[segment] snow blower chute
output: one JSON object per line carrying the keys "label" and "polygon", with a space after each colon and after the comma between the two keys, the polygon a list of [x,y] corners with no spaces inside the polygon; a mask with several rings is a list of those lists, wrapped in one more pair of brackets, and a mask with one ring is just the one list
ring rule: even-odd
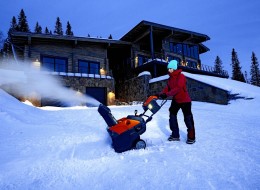
{"label": "snow blower chute", "polygon": [[[137,110],[135,110],[135,115],[129,115],[118,120],[116,120],[112,114],[110,109],[106,106],[102,104],[99,104],[98,111],[108,125],[107,130],[112,139],[112,145],[116,152],[118,153],[133,149],[142,149],[146,148],[146,142],[139,137],[146,131],[146,123],[152,120],[152,116],[159,111],[161,107],[165,104],[167,100],[162,100],[161,104],[157,104],[158,96],[150,96],[142,105],[144,111],[141,115],[137,115]],[[148,109],[152,114],[149,116],[145,114]]]}

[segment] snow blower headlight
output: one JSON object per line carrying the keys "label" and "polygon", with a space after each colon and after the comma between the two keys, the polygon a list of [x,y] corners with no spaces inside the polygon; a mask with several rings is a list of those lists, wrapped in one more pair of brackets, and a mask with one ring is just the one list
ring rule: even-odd
{"label": "snow blower headlight", "polygon": [[149,110],[154,114],[160,109],[160,106],[157,104],[156,99],[158,98],[151,97],[150,96],[144,104],[143,105],[143,109],[146,110],[144,111]]}

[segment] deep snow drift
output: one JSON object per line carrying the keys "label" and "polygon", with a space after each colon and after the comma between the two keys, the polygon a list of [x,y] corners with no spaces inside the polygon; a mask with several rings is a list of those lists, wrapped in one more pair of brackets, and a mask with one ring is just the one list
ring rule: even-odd
{"label": "deep snow drift", "polygon": [[[141,137],[147,142],[147,148],[143,150],[133,150],[118,154],[111,147],[111,140],[106,130],[106,123],[99,114],[96,107],[91,108],[83,107],[57,108],[53,107],[37,108],[20,102],[0,89],[0,189],[63,189],[187,189],[260,189],[260,144],[259,140],[260,134],[259,130],[260,122],[259,112],[260,88],[227,79],[225,85],[234,92],[242,92],[249,97],[254,97],[253,101],[240,99],[232,102],[228,105],[218,105],[209,103],[193,102],[192,110],[194,115],[197,141],[194,145],[186,145],[186,129],[181,111],[178,114],[181,142],[168,142],[167,139],[170,134],[168,123],[168,109],[170,105],[170,101],[154,116],[152,121],[147,124],[147,130]],[[109,106],[113,114],[117,119],[134,113],[135,108],[140,114],[142,110],[142,105],[133,105],[131,106]],[[215,84],[221,84],[218,79],[214,78]],[[212,78],[203,76],[207,80]]]}

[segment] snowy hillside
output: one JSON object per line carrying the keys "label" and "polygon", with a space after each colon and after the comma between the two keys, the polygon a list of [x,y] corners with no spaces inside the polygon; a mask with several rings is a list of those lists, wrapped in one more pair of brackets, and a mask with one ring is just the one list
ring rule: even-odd
{"label": "snowy hillside", "polygon": [[[181,111],[178,116],[180,129],[181,142],[168,142],[167,139],[170,134],[168,123],[168,109],[170,105],[169,100],[147,125],[147,131],[140,137],[147,142],[147,148],[143,150],[133,150],[122,153],[115,153],[111,146],[111,140],[106,130],[106,123],[99,114],[96,107],[91,108],[81,107],[59,108],[50,107],[38,108],[20,102],[0,89],[0,189],[22,189],[48,190],[59,189],[63,190],[86,189],[190,189],[260,189],[260,132],[259,128],[260,124],[259,110],[260,106],[260,88],[227,79],[225,84],[213,78],[216,85],[224,85],[235,93],[244,93],[243,96],[254,97],[253,101],[240,99],[232,102],[228,105],[220,105],[208,103],[194,102],[192,108],[194,116],[197,139],[196,143],[192,145],[186,145],[186,129]],[[134,114],[136,108],[140,114],[142,110],[141,104],[131,106],[109,106],[116,119]],[[210,77],[205,77],[203,81],[213,79]]]}

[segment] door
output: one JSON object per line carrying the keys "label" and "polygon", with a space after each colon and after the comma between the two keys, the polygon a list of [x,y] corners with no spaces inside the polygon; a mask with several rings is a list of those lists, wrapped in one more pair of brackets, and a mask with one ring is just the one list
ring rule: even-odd
{"label": "door", "polygon": [[[103,103],[101,104],[107,105],[107,100],[106,96],[107,92],[105,91],[107,91],[105,87],[86,87],[86,95],[90,96],[95,99],[95,100],[88,102],[85,104],[89,107],[97,106],[99,105],[96,105],[98,100],[98,104],[99,103]],[[95,101],[96,99],[97,101]]]}

